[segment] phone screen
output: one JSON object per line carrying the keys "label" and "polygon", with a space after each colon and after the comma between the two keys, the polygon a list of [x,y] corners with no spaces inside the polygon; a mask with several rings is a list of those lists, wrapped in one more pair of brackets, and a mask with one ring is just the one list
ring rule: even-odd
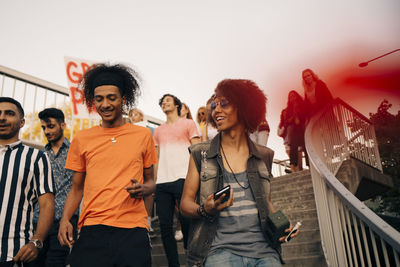
{"label": "phone screen", "polygon": [[230,189],[231,189],[230,185],[227,186],[218,191],[214,193],[214,200],[216,200],[220,198],[223,194],[227,194],[225,196],[221,202],[221,203],[225,203],[224,202],[228,201],[228,200],[230,196]]}

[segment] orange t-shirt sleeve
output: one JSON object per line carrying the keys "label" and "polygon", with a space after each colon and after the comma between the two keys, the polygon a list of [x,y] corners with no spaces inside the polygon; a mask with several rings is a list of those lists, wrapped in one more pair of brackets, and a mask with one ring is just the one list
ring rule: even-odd
{"label": "orange t-shirt sleeve", "polygon": [[146,140],[147,140],[146,144],[145,151],[143,159],[143,164],[144,168],[148,168],[152,166],[153,164],[157,163],[157,159],[155,149],[155,144],[152,136],[150,130],[149,130],[147,135],[146,136]]}
{"label": "orange t-shirt sleeve", "polygon": [[68,169],[78,172],[84,172],[86,171],[86,167],[85,158],[84,158],[80,148],[79,139],[77,135],[72,141],[68,152],[65,168]]}

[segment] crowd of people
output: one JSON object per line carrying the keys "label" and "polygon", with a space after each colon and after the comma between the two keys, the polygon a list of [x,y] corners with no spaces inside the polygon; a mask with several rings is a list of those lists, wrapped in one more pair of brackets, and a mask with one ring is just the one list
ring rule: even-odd
{"label": "crowd of people", "polygon": [[[151,239],[155,234],[151,224],[154,201],[160,226],[162,243],[170,266],[180,266],[176,239],[180,239],[174,230],[174,216],[179,222],[188,266],[246,266],[282,266],[281,244],[293,227],[291,222],[283,235],[277,237],[267,218],[276,211],[272,202],[270,190],[271,169],[274,152],[266,146],[270,130],[266,117],[266,96],[253,81],[241,79],[226,79],[217,84],[214,93],[193,117],[188,106],[177,97],[168,93],[160,98],[159,105],[166,118],[164,123],[152,131],[146,127],[143,112],[134,108],[140,89],[136,72],[125,65],[97,64],[85,73],[81,83],[87,107],[95,107],[102,120],[100,125],[78,132],[71,142],[63,135],[66,127],[63,111],[55,108],[46,108],[38,114],[43,132],[48,142],[43,151],[23,145],[18,135],[25,122],[23,107],[16,99],[0,96],[0,163],[1,169],[0,192],[0,235],[1,239],[0,267],[39,266],[151,266]],[[332,96],[326,86],[310,69],[303,70],[304,99],[295,91],[289,91],[287,106],[282,112],[278,135],[284,138],[292,172],[301,170],[302,152],[304,152],[304,129],[311,116],[331,100]],[[214,194],[225,187],[229,188],[218,199]],[[127,110],[129,118],[123,117]],[[299,235],[298,230],[292,237]]]}

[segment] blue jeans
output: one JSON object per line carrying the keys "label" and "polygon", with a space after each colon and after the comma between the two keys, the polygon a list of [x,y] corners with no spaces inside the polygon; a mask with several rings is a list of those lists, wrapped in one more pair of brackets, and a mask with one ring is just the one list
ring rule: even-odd
{"label": "blue jeans", "polygon": [[281,262],[277,258],[272,255],[269,257],[263,258],[257,259],[259,258],[254,258],[236,255],[226,250],[222,249],[217,249],[207,256],[204,266],[207,267],[215,267],[219,266],[230,267],[282,267]]}

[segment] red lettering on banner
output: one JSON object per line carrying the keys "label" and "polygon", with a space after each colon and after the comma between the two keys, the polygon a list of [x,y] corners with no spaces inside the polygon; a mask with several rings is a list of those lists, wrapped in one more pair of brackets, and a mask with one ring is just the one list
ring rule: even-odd
{"label": "red lettering on banner", "polygon": [[71,86],[70,89],[71,93],[71,97],[73,105],[73,114],[76,115],[78,114],[77,105],[83,103],[84,95],[83,96],[83,91],[78,88]]}
{"label": "red lettering on banner", "polygon": [[72,61],[69,61],[67,65],[67,76],[71,83],[78,84],[80,82],[82,75],[81,73],[76,72],[72,70],[71,71],[71,67],[77,68],[78,67],[76,63]]}
{"label": "red lettering on banner", "polygon": [[87,64],[83,62],[82,61],[81,65],[83,73],[83,75],[89,70],[91,66],[90,66]]}

